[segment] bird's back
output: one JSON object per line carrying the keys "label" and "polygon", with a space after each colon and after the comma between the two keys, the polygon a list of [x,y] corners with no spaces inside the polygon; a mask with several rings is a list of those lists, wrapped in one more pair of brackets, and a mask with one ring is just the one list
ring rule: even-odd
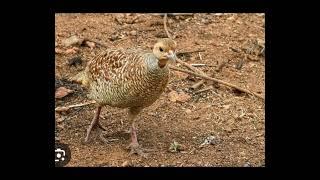
{"label": "bird's back", "polygon": [[164,90],[167,84],[169,76],[169,71],[168,67],[160,68],[156,65],[158,61],[152,53],[146,53],[145,51],[137,50],[132,50],[118,49],[116,50],[108,50],[103,52],[93,59],[89,61],[85,71],[85,75],[87,80],[90,92],[88,97],[103,105],[108,105],[116,107],[145,107],[151,105],[161,94]]}

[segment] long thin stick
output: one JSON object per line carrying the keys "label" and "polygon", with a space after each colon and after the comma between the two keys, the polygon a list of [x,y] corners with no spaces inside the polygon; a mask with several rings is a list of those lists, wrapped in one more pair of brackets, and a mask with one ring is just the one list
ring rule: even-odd
{"label": "long thin stick", "polygon": [[83,103],[79,104],[77,104],[61,107],[54,108],[56,109],[54,110],[58,112],[65,111],[66,111],[70,109],[71,108],[84,106],[96,103],[95,101],[91,101]]}
{"label": "long thin stick", "polygon": [[190,65],[187,63],[177,58],[176,61],[186,67],[195,72],[200,74],[204,74],[205,73],[201,71],[191,65]]}
{"label": "long thin stick", "polygon": [[199,52],[203,52],[206,50],[200,49],[198,50],[190,51],[178,52],[176,53],[177,55],[186,54],[194,53]]}
{"label": "long thin stick", "polygon": [[191,71],[182,69],[172,66],[170,66],[170,69],[186,73],[199,77],[203,78],[204,79],[212,81],[217,82],[224,85],[234,88],[242,92],[243,92],[254,95],[254,96],[259,97],[259,98],[264,100],[264,97],[254,92],[242,88],[227,82],[221,80],[206,76],[207,75],[198,74]]}
{"label": "long thin stick", "polygon": [[206,64],[191,64],[191,66],[196,67],[202,66],[206,66]]}
{"label": "long thin stick", "polygon": [[170,35],[168,31],[166,21],[167,23],[167,13],[165,13],[164,18],[164,28],[168,37],[171,39],[172,39],[172,36]]}
{"label": "long thin stick", "polygon": [[213,86],[209,86],[209,87],[204,88],[195,92],[195,94],[196,94],[207,91],[214,89]]}
{"label": "long thin stick", "polygon": [[203,80],[201,80],[197,82],[191,86],[191,89],[194,90],[198,89],[205,81],[206,80],[201,79]]}

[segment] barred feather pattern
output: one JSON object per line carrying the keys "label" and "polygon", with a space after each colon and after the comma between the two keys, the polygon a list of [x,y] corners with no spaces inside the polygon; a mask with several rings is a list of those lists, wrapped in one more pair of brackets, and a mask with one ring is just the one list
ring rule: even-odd
{"label": "barred feather pattern", "polygon": [[147,107],[157,100],[164,90],[168,82],[169,76],[169,69],[167,65],[161,69],[158,64],[158,60],[153,53],[146,53],[142,51],[127,50],[123,49],[117,49],[115,50],[110,50],[103,52],[89,62],[85,71],[85,75],[89,82],[89,93],[88,97],[94,100],[101,105],[106,105],[123,108],[134,107]]}

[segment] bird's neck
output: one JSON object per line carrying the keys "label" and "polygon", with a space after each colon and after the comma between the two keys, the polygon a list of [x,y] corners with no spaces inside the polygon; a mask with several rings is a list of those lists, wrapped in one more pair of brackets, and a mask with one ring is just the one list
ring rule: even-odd
{"label": "bird's neck", "polygon": [[148,57],[146,62],[148,69],[148,71],[153,72],[151,73],[165,71],[167,68],[167,61],[169,60],[161,60],[157,59],[154,55],[152,55]]}
{"label": "bird's neck", "polygon": [[166,65],[168,61],[168,59],[160,59],[159,61],[158,59],[158,64],[159,68],[164,68]]}

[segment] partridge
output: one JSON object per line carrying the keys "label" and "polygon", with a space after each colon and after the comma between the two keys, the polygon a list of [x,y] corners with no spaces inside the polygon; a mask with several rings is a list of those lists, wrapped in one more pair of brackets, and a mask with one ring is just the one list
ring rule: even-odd
{"label": "partridge", "polygon": [[169,71],[168,62],[175,62],[176,58],[176,42],[168,38],[164,39],[160,39],[154,46],[151,52],[139,49],[108,49],[89,61],[84,71],[76,76],[77,81],[88,87],[89,91],[88,97],[96,101],[97,109],[92,121],[87,131],[85,142],[88,142],[91,131],[97,127],[104,130],[106,129],[99,124],[99,115],[103,106],[107,106],[122,108],[128,108],[128,119],[131,124],[131,144],[128,146],[131,150],[130,154],[134,153],[145,156],[144,151],[139,144],[137,138],[137,130],[135,124],[136,117],[144,108],[153,104],[164,91],[167,85],[169,77]]}

